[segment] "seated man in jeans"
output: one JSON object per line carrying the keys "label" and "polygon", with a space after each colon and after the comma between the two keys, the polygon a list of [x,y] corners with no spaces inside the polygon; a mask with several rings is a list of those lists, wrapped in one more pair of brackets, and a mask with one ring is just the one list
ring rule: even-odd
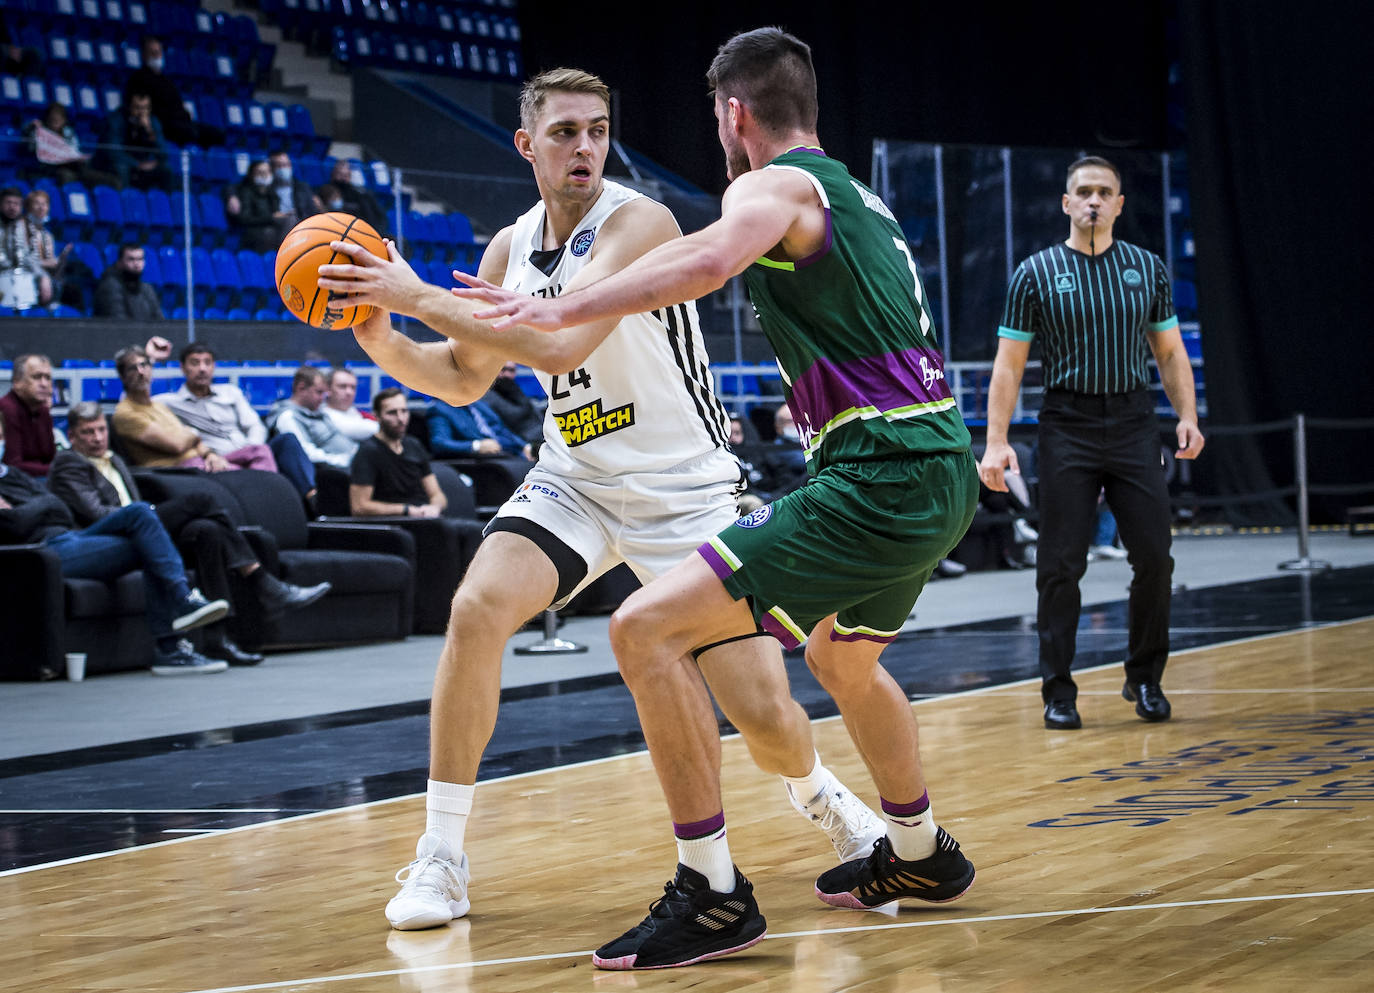
{"label": "seated man in jeans", "polygon": [[[188,583],[183,565],[171,539],[148,503],[134,502],[83,530],[77,530],[72,515],[64,503],[21,470],[0,464],[0,544],[44,544],[58,555],[66,577],[109,580],[135,569],[143,570],[148,621],[157,646],[151,671],[159,675],[222,672],[228,663],[199,655],[180,634],[223,619],[230,609],[225,599],[209,601]],[[3,432],[0,428],[0,447],[3,447]]]}
{"label": "seated man in jeans", "polygon": [[[328,581],[307,588],[284,582],[262,567],[249,545],[211,495],[200,491],[177,495],[157,503],[154,509],[165,529],[189,555],[201,585],[215,598],[234,601],[229,572],[236,572],[269,616],[305,606],[323,597],[332,587]],[[107,422],[98,403],[84,402],[73,405],[67,415],[72,449],[58,453],[50,473],[49,489],[66,503],[80,524],[89,526],[140,500],[138,485],[121,458],[109,450]],[[203,654],[237,665],[255,665],[263,660],[263,655],[242,649],[229,638],[223,624],[214,624],[205,633]]]}

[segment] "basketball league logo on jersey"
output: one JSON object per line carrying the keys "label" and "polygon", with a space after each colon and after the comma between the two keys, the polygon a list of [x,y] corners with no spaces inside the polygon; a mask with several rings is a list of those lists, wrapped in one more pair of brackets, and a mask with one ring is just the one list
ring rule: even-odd
{"label": "basketball league logo on jersey", "polygon": [[1057,292],[1061,294],[1074,292],[1076,289],[1076,275],[1072,272],[1064,272],[1055,274],[1055,287]]}
{"label": "basketball league logo on jersey", "polygon": [[571,247],[572,254],[577,257],[585,256],[591,248],[596,236],[596,230],[594,228],[583,231],[576,236],[573,241]]}
{"label": "basketball league logo on jersey", "polygon": [[733,522],[738,526],[748,529],[758,528],[770,519],[772,512],[772,504],[766,504]]}
{"label": "basketball league logo on jersey", "polygon": [[1133,288],[1139,287],[1143,281],[1142,275],[1135,269],[1131,268],[1125,270],[1122,274],[1122,279],[1126,286]]}

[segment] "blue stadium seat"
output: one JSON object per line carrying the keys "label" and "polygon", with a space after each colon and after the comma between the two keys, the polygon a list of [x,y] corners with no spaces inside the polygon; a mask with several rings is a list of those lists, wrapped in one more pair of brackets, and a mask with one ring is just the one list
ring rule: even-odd
{"label": "blue stadium seat", "polygon": [[182,229],[183,219],[180,214],[173,215],[170,199],[167,193],[158,189],[147,190],[146,199],[149,229],[160,237],[165,237],[173,231]]}
{"label": "blue stadium seat", "polygon": [[166,245],[159,248],[156,254],[161,276],[159,283],[165,288],[175,288],[184,289],[186,285],[186,273],[185,256],[179,246]]}
{"label": "blue stadium seat", "polygon": [[125,233],[124,237],[146,238],[147,232],[150,225],[150,218],[147,197],[143,190],[127,187],[120,191],[120,202],[124,220]]}
{"label": "blue stadium seat", "polygon": [[145,247],[145,267],[143,276],[144,282],[159,288],[164,282],[162,268],[157,251]]}
{"label": "blue stadium seat", "polygon": [[125,223],[120,193],[110,187],[101,185],[95,187],[92,192],[93,200],[93,233],[98,240],[105,241],[110,239],[114,233],[123,229]]}
{"label": "blue stadium seat", "polygon": [[86,265],[98,280],[106,268],[105,260],[97,248],[89,242],[74,242],[73,252],[74,256]]}

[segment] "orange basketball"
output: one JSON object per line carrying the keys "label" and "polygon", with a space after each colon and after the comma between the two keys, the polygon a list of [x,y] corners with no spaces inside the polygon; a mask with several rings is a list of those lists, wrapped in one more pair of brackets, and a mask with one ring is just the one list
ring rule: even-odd
{"label": "orange basketball", "polygon": [[320,289],[317,284],[319,267],[328,264],[347,264],[352,261],[348,256],[329,249],[330,242],[345,241],[360,245],[379,258],[388,258],[383,239],[367,222],[344,212],[329,212],[308,217],[293,228],[285,237],[276,255],[275,276],[278,292],[290,313],[311,326],[323,329],[348,328],[369,318],[375,309],[371,305],[353,306],[340,303],[338,292]]}

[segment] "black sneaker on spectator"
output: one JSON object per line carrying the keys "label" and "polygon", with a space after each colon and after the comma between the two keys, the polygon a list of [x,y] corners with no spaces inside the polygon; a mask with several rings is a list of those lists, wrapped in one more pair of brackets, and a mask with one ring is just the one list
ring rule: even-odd
{"label": "black sneaker on spectator", "polygon": [[226,600],[220,599],[210,601],[197,589],[192,588],[185,600],[176,607],[176,616],[172,622],[173,633],[181,633],[222,620],[229,613],[230,605]]}
{"label": "black sneaker on spectator", "polygon": [[221,672],[228,668],[228,662],[221,660],[208,658],[196,652],[188,640],[180,638],[172,651],[156,650],[151,670],[154,674],[168,676],[172,675],[205,674]]}

